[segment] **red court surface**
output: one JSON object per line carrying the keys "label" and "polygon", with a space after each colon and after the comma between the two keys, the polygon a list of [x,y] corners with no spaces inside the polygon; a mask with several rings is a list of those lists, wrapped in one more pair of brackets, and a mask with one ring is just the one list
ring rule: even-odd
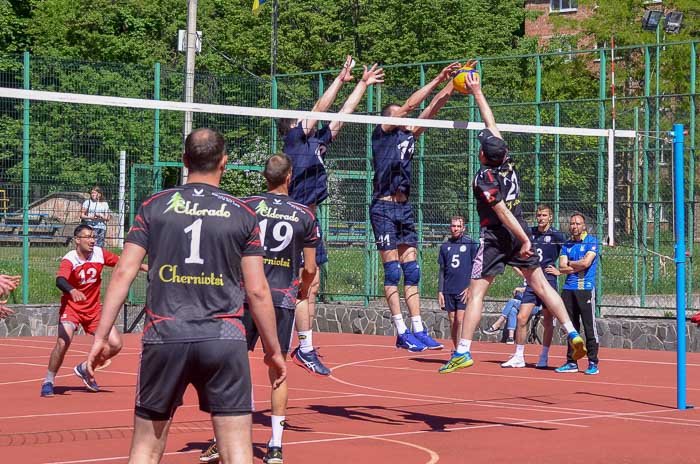
{"label": "red court surface", "polygon": [[[500,344],[474,344],[475,366],[442,376],[436,370],[449,354],[449,350],[413,354],[393,348],[393,337],[317,334],[313,335],[333,373],[330,378],[312,376],[293,364],[289,365],[290,402],[284,439],[285,463],[466,463],[690,463],[699,462],[700,410],[676,411],[676,378],[675,353],[610,349],[601,350],[601,375],[557,374],[551,370],[499,368],[513,347]],[[0,399],[0,463],[127,463],[140,344],[138,335],[125,336],[125,349],[97,379],[103,391],[89,394],[72,372],[73,365],[83,360],[92,338],[77,336],[56,381],[56,397],[40,398],[40,387],[54,339],[44,337],[0,339]],[[198,410],[195,393],[189,389],[183,407],[176,412],[163,463],[196,463],[211,434],[209,417]],[[257,413],[254,417],[255,462],[260,462],[269,433],[269,387],[259,351],[251,357]],[[688,403],[700,403],[700,354],[688,354]],[[549,364],[563,364],[564,347],[553,347]],[[534,363],[540,348],[530,346],[527,361]]]}

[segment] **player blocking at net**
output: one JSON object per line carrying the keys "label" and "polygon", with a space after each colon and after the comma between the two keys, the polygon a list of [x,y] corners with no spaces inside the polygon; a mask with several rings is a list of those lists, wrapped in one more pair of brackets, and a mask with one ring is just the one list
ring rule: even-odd
{"label": "player blocking at net", "polygon": [[581,359],[586,353],[584,340],[574,328],[560,296],[547,281],[539,264],[539,257],[533,252],[527,225],[523,218],[518,177],[512,159],[509,155],[507,146],[498,129],[492,112],[482,91],[479,76],[475,74],[467,74],[466,82],[479,108],[486,128],[478,136],[481,146],[478,156],[482,166],[474,178],[473,189],[480,221],[480,247],[474,262],[468,300],[457,349],[443,366],[439,368],[439,373],[448,373],[474,364],[470,352],[473,335],[479,324],[482,315],[484,298],[495,277],[504,272],[506,264],[518,268],[526,279],[528,285],[560,322],[568,334],[569,343],[573,349],[573,359]]}
{"label": "player blocking at net", "polygon": [[[336,138],[344,124],[342,121],[333,121],[317,128],[317,121],[312,119],[284,119],[279,122],[278,130],[284,141],[283,151],[292,161],[292,176],[289,188],[289,194],[294,201],[308,206],[316,216],[318,206],[328,197],[327,175],[324,162],[328,147]],[[320,375],[330,375],[331,371],[321,361],[313,344],[312,331],[316,300],[320,279],[320,268],[329,261],[319,229],[319,239],[317,244],[316,259],[317,268],[308,297],[298,303],[296,311],[296,328],[300,345],[291,354],[295,363],[312,373]],[[376,63],[368,69],[365,65],[362,77],[339,111],[342,114],[352,114],[369,86],[383,82],[383,71]],[[333,103],[342,86],[353,79],[352,72],[354,61],[349,54],[340,73],[311,109],[315,112],[326,112]]]}
{"label": "player blocking at net", "polygon": [[[396,347],[419,353],[427,349],[442,349],[443,345],[433,339],[422,322],[420,310],[419,286],[421,271],[417,259],[417,236],[412,206],[409,201],[412,172],[412,159],[415,148],[415,141],[426,129],[418,126],[413,127],[379,124],[372,133],[372,149],[374,174],[373,185],[373,197],[370,209],[370,218],[376,244],[383,263],[384,273],[384,292],[397,332]],[[453,63],[445,68],[429,83],[411,95],[403,105],[392,103],[382,108],[382,116],[402,118],[410,114],[443,82],[450,80],[452,73],[460,67],[460,63]],[[449,99],[454,89],[451,81],[437,93],[419,116],[420,119],[429,119],[435,116]],[[398,288],[403,273],[404,296],[411,319],[411,331],[407,328],[401,312]]]}

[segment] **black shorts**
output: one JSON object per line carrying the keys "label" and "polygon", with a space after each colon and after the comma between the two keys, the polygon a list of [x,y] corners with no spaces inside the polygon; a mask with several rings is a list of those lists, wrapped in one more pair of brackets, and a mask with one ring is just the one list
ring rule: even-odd
{"label": "black shorts", "polygon": [[[529,304],[527,303],[533,304],[536,306],[543,306],[543,301],[537,296],[532,288],[528,285],[526,288],[522,298],[522,304]],[[553,289],[558,292],[556,279],[547,279],[548,282]]]}
{"label": "black shorts", "polygon": [[[275,311],[277,327],[277,335],[282,354],[289,353],[295,322],[295,311],[287,308],[275,307]],[[246,306],[243,318],[243,322],[246,329],[247,345],[249,351],[253,351],[259,338],[259,333],[248,308]]]}
{"label": "black shorts", "polygon": [[405,245],[413,247],[417,247],[417,235],[414,217],[411,205],[407,202],[396,202],[381,200],[374,200],[370,207],[370,218],[378,250],[380,251],[397,249],[398,245]]}
{"label": "black shorts", "polygon": [[492,229],[486,228],[482,228],[480,235],[480,246],[473,264],[472,274],[471,279],[478,279],[503,274],[506,265],[521,268],[531,268],[539,266],[539,257],[535,254],[526,259],[520,258],[519,254],[521,243],[503,225]]}
{"label": "black shorts", "polygon": [[251,383],[249,363],[245,343],[241,340],[209,340],[200,342],[155,344],[144,344],[142,352],[136,391],[136,415],[151,420],[166,420],[172,417],[176,410],[182,403],[183,395],[188,385],[192,384],[198,392],[200,410],[216,415],[240,415],[252,413]]}

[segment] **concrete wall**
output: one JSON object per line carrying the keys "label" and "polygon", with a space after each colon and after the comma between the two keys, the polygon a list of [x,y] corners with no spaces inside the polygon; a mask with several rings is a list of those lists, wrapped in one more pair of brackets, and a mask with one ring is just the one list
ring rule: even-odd
{"label": "concrete wall", "polygon": [[[659,350],[675,350],[677,335],[675,319],[663,318],[604,317],[597,320],[601,347],[629,348]],[[314,322],[314,330],[323,332],[389,335],[394,335],[394,329],[391,323],[390,314],[383,302],[375,302],[366,308],[360,304],[344,303],[319,303],[316,307],[317,315]],[[30,306],[15,305],[16,315],[0,322],[0,336],[26,336],[55,335],[57,331],[58,305]],[[445,312],[441,311],[434,300],[423,300],[423,317],[426,324],[437,338],[449,338],[449,322]],[[685,333],[688,351],[700,352],[700,330],[693,324],[687,323]],[[486,312],[482,320],[482,328],[492,323],[499,316],[501,304],[496,302],[486,303]],[[486,336],[477,331],[475,341],[498,341],[499,337],[495,335]],[[127,313],[131,321],[141,306],[131,308]],[[555,336],[554,344],[564,344],[566,338]],[[123,314],[116,319],[119,330],[123,328]],[[538,329],[541,337],[542,326]],[[408,315],[404,307],[404,317]]]}

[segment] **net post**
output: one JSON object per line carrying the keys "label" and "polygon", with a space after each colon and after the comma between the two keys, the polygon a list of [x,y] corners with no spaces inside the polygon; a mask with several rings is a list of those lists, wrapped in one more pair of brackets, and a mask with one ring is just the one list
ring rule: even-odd
{"label": "net post", "polygon": [[673,136],[674,140],[674,206],[675,216],[674,220],[676,277],[677,341],[677,409],[687,409],[686,400],[686,291],[685,223],[685,211],[684,162],[683,156],[684,148],[684,126],[680,124],[674,124]]}
{"label": "net post", "polygon": [[[154,112],[154,132],[153,155],[153,161],[156,166],[160,161],[160,109],[156,109]],[[154,100],[161,100],[161,70],[160,63],[154,63]],[[158,192],[162,189],[160,171],[153,170],[154,175],[153,184],[154,193]]]}
{"label": "net post", "polygon": [[[29,280],[29,243],[28,232],[29,196],[30,168],[30,99],[23,99],[23,145],[22,168],[22,209],[23,213],[22,226],[22,304],[28,304]],[[30,55],[28,51],[23,52],[23,87],[26,91],[30,89]]]}
{"label": "net post", "polygon": [[615,138],[614,129],[609,129],[608,134],[608,165],[607,198],[608,220],[608,226],[607,230],[608,234],[608,246],[615,246],[614,235],[614,177],[615,155],[614,149],[615,147]]}
{"label": "net post", "polygon": [[121,150],[119,154],[119,188],[118,205],[119,217],[118,224],[119,222],[118,239],[118,248],[123,250],[124,242],[125,208],[126,174],[126,150]]}

